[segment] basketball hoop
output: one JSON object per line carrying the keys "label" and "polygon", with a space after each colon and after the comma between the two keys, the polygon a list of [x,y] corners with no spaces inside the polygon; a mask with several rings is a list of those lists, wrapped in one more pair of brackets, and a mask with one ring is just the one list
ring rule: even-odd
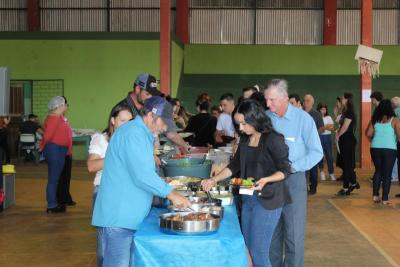
{"label": "basketball hoop", "polygon": [[360,74],[365,74],[369,75],[373,78],[375,78],[379,76],[379,70],[380,62],[382,57],[383,51],[366,46],[362,45],[359,45],[356,53],[355,58],[358,62],[358,70]]}

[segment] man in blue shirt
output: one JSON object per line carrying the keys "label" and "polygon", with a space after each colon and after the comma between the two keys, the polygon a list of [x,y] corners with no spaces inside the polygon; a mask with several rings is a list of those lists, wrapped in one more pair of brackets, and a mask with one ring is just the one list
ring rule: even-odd
{"label": "man in blue shirt", "polygon": [[270,260],[273,267],[301,267],[304,263],[304,242],[306,219],[307,197],[307,189],[305,172],[317,164],[323,158],[323,152],[316,126],[311,116],[306,112],[289,104],[287,84],[286,80],[274,79],[267,84],[264,94],[268,108],[267,114],[271,119],[273,125],[276,130],[284,135],[285,141],[289,148],[289,160],[291,161],[292,173],[285,181],[287,183],[292,199],[292,203],[284,206],[282,212],[280,221],[275,230],[270,249]]}
{"label": "man in blue shirt", "polygon": [[106,154],[101,182],[94,208],[92,224],[97,227],[97,251],[98,265],[104,267],[134,266],[134,234],[140,224],[149,213],[154,195],[170,199],[174,205],[180,207],[190,207],[190,202],[175,191],[157,175],[153,156],[154,142],[154,136],[166,130],[168,124],[172,118],[172,107],[166,100],[156,95],[146,101],[143,108],[135,119],[123,125],[115,132],[110,141]]}

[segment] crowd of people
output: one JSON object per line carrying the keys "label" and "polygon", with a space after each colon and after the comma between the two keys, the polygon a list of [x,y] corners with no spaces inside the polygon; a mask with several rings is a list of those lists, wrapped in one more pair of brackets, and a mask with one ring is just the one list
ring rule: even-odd
{"label": "crowd of people", "polygon": [[[91,139],[87,164],[89,172],[95,173],[93,197],[93,213],[92,224],[96,227],[98,266],[133,266],[135,232],[150,210],[153,196],[167,198],[177,207],[189,207],[191,203],[161,179],[157,168],[161,161],[154,152],[160,134],[164,134],[167,139],[187,153],[193,146],[213,148],[232,146],[233,155],[229,164],[210,178],[202,181],[202,188],[207,191],[228,177],[254,177],[253,194],[239,196],[241,225],[250,263],[254,266],[303,266],[305,230],[307,209],[307,196],[317,194],[318,180],[342,180],[342,186],[336,195],[347,197],[360,186],[355,173],[357,140],[356,136],[357,118],[352,94],[346,93],[337,97],[331,118],[327,104],[320,102],[315,106],[315,98],[309,93],[302,98],[296,93],[289,94],[287,80],[273,79],[263,88],[257,85],[243,88],[241,96],[237,99],[230,93],[221,94],[218,105],[212,106],[212,98],[206,93],[201,94],[195,99],[196,114],[189,113],[179,99],[164,96],[158,89],[156,78],[150,74],[141,74],[134,81],[132,90],[111,109],[104,131],[94,134]],[[49,113],[42,126],[38,122],[38,117],[32,114],[20,127],[20,133],[40,135],[41,139],[38,149],[43,154],[48,166],[48,181],[46,191],[47,213],[63,213],[67,206],[76,205],[69,191],[72,161],[72,129],[64,114],[68,111],[68,100],[62,96],[55,96],[48,103]],[[371,156],[376,170],[372,179],[373,186],[372,200],[376,203],[390,204],[389,195],[394,164],[400,156],[400,97],[385,100],[380,92],[373,92],[370,97],[374,108],[372,117],[365,134],[371,142]],[[0,117],[0,134],[5,135],[9,117]],[[336,148],[336,166],[343,170],[339,178],[334,175],[334,148]],[[179,128],[194,135],[185,140],[178,133]],[[6,162],[10,162],[6,147],[2,142]],[[326,161],[327,175],[324,168]]]}

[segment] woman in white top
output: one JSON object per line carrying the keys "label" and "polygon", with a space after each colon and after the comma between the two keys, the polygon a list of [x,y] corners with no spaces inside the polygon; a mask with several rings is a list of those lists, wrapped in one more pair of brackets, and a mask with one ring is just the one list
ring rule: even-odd
{"label": "woman in white top", "polygon": [[[328,109],[326,104],[320,103],[319,103],[317,107],[317,109],[321,114],[323,118],[324,124],[324,132],[320,134],[321,145],[322,145],[324,153],[324,156],[327,162],[329,174],[331,180],[336,180],[335,176],[334,175],[333,158],[332,147],[332,134],[331,134],[334,127],[334,123],[331,117],[328,113]],[[325,180],[324,165],[324,158],[320,161],[319,165],[320,171],[320,176],[321,180]]]}
{"label": "woman in white top", "polygon": [[111,110],[110,115],[108,121],[108,127],[101,133],[97,133],[93,135],[90,143],[89,150],[89,155],[87,161],[88,172],[96,172],[94,183],[95,188],[93,196],[93,205],[96,198],[98,185],[100,185],[104,160],[109,141],[116,129],[133,118],[132,112],[129,106],[125,104],[118,104]]}

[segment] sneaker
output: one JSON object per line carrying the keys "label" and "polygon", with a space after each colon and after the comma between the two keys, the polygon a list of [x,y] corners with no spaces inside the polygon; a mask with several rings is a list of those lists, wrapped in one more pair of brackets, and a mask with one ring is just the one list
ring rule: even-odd
{"label": "sneaker", "polygon": [[333,181],[337,180],[336,179],[335,175],[332,173],[333,174],[329,174],[330,179]]}
{"label": "sneaker", "polygon": [[351,194],[349,193],[351,193],[349,189],[342,188],[342,189],[337,192],[336,195],[339,196],[346,196]]}
{"label": "sneaker", "polygon": [[321,181],[325,181],[326,179],[326,177],[324,171],[321,171],[320,173],[320,177]]}
{"label": "sneaker", "polygon": [[355,189],[360,189],[360,185],[357,181],[356,184],[350,184],[349,189],[350,192],[354,190]]}
{"label": "sneaker", "polygon": [[376,203],[380,203],[381,200],[380,200],[379,196],[373,196],[373,202]]}

